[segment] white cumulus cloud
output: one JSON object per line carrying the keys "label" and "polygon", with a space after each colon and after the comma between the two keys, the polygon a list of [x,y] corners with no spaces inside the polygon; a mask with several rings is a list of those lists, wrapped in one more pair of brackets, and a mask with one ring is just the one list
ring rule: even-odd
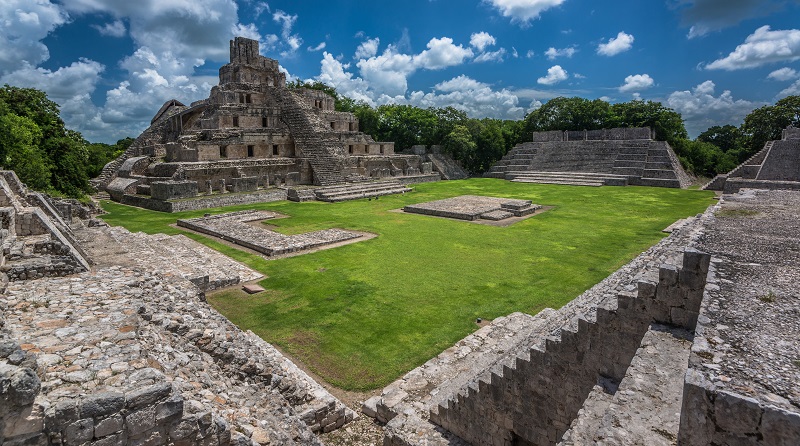
{"label": "white cumulus cloud", "polygon": [[654,79],[647,74],[637,74],[635,75],[630,75],[626,77],[623,85],[618,88],[621,93],[625,93],[630,92],[639,91],[647,89],[654,85]]}
{"label": "white cumulus cloud", "polygon": [[511,18],[512,23],[518,23],[524,26],[529,26],[531,20],[538,18],[542,12],[560,5],[567,0],[484,0],[484,2],[489,4],[498,10],[505,17]]}
{"label": "white cumulus cloud", "polygon": [[478,33],[473,33],[470,38],[470,45],[476,48],[478,52],[483,52],[488,46],[492,46],[496,44],[496,40],[493,36],[486,32],[480,32]]}
{"label": "white cumulus cloud", "polygon": [[570,47],[559,49],[551,47],[544,53],[549,60],[553,60],[559,57],[571,58],[578,50],[574,47]]}
{"label": "white cumulus cloud", "polygon": [[597,52],[598,54],[606,56],[613,56],[629,50],[631,49],[634,41],[634,36],[621,31],[615,38],[610,38],[607,43],[602,43],[598,45]]}
{"label": "white cumulus cloud", "polygon": [[788,67],[784,67],[771,72],[767,77],[771,79],[778,81],[787,81],[795,79],[800,77],[800,73],[793,69]]}
{"label": "white cumulus cloud", "polygon": [[473,59],[474,63],[491,62],[502,62],[507,51],[503,48],[498,49],[498,50],[490,52],[485,52],[480,54]]}
{"label": "white cumulus cloud", "polygon": [[413,61],[416,66],[427,69],[435,70],[457,65],[462,64],[466,58],[472,57],[474,53],[471,49],[458,45],[453,44],[453,39],[448,37],[434,38],[429,41],[427,45],[428,49],[423,51],[414,57]]}
{"label": "white cumulus cloud", "polygon": [[762,26],[746,38],[744,43],[737,46],[735,50],[725,57],[714,61],[706,66],[707,69],[721,69],[729,71],[756,67],[772,63],[800,60],[800,29],[782,30],[771,30],[769,26]]}
{"label": "white cumulus cloud", "polygon": [[553,85],[560,82],[565,80],[569,78],[567,71],[563,69],[560,65],[556,65],[550,68],[549,68],[546,76],[538,78],[537,81],[539,84],[546,85]]}
{"label": "white cumulus cloud", "polygon": [[372,38],[374,39],[369,39],[361,43],[358,47],[355,53],[355,59],[361,59],[373,57],[377,54],[380,41],[380,38]]}
{"label": "white cumulus cloud", "polygon": [[94,28],[98,30],[101,35],[113,37],[125,37],[127,30],[125,25],[122,20],[116,20],[110,23],[107,23],[101,26],[97,25],[93,25]]}
{"label": "white cumulus cloud", "polygon": [[69,20],[68,14],[58,5],[46,0],[33,1],[29,0],[3,0],[0,4],[0,74],[12,71],[19,67],[21,61],[25,61],[34,66],[49,59],[49,52],[47,47],[40,42],[52,31]]}
{"label": "white cumulus cloud", "polygon": [[730,91],[726,90],[718,96],[714,96],[716,86],[713,81],[708,80],[694,87],[691,91],[676,91],[670,94],[666,101],[668,106],[681,114],[686,121],[687,132],[691,135],[697,135],[713,125],[739,124],[749,112],[763,104],[740,99],[734,99]]}

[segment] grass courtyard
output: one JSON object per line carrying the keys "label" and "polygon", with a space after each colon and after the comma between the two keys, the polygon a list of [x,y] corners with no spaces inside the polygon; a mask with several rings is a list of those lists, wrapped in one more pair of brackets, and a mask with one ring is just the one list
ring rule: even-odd
{"label": "grass courtyard", "polygon": [[[166,214],[105,202],[106,222],[149,233],[183,233],[246,264],[268,276],[259,283],[269,291],[249,297],[236,288],[209,295],[209,302],[239,327],[250,330],[294,356],[332,385],[349,390],[367,390],[384,386],[477,329],[475,318],[492,319],[518,310],[533,314],[546,307],[559,308],[664,237],[661,230],[676,220],[702,212],[712,202],[713,192],[641,187],[583,187],[512,183],[500,179],[474,179],[413,185],[413,193],[334,204],[318,202],[294,203],[285,201],[170,214]],[[290,258],[270,260],[229,247],[209,238],[170,227],[177,219],[243,209],[268,209],[291,216],[267,222],[283,233],[292,234],[336,227],[374,233],[379,236],[370,240]],[[526,199],[554,209],[505,228],[419,215],[389,212],[407,205],[467,194]]]}

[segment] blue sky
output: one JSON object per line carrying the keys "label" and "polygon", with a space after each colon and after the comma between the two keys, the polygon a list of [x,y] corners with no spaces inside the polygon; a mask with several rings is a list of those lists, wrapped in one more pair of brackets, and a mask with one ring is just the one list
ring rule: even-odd
{"label": "blue sky", "polygon": [[607,2],[584,0],[407,0],[402,2],[290,0],[0,0],[0,83],[44,89],[61,106],[64,121],[91,141],[111,142],[126,136],[138,136],[164,101],[175,98],[187,103],[207,97],[211,87],[217,83],[218,68],[228,60],[228,40],[238,35],[260,40],[262,54],[277,59],[291,79],[320,80],[336,87],[342,94],[377,105],[392,103],[461,108],[471,116],[518,119],[554,96],[575,96],[619,102],[636,98],[659,101],[681,113],[692,137],[714,124],[738,124],[753,109],[800,91],[800,0],[630,0]]}

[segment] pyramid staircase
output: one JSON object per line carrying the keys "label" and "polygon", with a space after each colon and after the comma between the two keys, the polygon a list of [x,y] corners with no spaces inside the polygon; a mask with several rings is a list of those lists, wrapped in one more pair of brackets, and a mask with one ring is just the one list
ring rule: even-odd
{"label": "pyramid staircase", "polygon": [[344,155],[339,139],[326,136],[330,130],[318,116],[315,110],[304,100],[295,93],[289,90],[281,88],[269,88],[281,110],[281,119],[290,129],[294,139],[296,149],[309,160],[314,174],[314,184],[321,186],[329,186],[344,183],[345,179],[343,175],[344,167],[343,161]]}
{"label": "pyramid staircase", "polygon": [[[517,182],[593,186],[611,185],[615,186],[636,185],[670,187],[681,187],[681,181],[675,171],[677,160],[673,158],[666,143],[640,140],[608,141],[601,147],[583,146],[583,144],[597,144],[597,141],[550,143],[524,143],[513,148],[486,173],[486,177],[499,178]],[[609,159],[605,161],[604,156],[613,156],[613,162]],[[593,160],[600,164],[592,166]],[[592,167],[598,171],[591,171]]]}

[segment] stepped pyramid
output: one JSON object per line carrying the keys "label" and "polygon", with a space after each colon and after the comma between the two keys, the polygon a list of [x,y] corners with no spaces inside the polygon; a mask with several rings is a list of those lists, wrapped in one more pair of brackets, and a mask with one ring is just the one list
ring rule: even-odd
{"label": "stepped pyramid", "polygon": [[[186,105],[175,99],[166,102],[152,119],[151,124],[125,153],[107,165],[93,183],[100,190],[106,190],[114,200],[164,211],[163,202],[230,193],[252,193],[269,187],[302,185],[331,186],[391,177],[404,183],[441,179],[419,155],[395,154],[393,142],[377,142],[370,136],[358,130],[359,122],[353,114],[335,111],[334,98],[322,91],[303,88],[287,89],[286,78],[277,61],[260,55],[258,41],[239,37],[230,42],[230,62],[219,69],[220,83],[211,89],[209,98]],[[206,200],[210,206],[232,204]]]}
{"label": "stepped pyramid", "polygon": [[766,142],[764,148],[727,174],[718,175],[702,188],[706,190],[718,190],[728,194],[738,192],[741,188],[800,190],[800,128],[790,126],[783,130],[781,140],[770,141]]}
{"label": "stepped pyramid", "polygon": [[576,132],[538,132],[533,134],[533,141],[521,144],[513,148],[487,172],[484,176],[511,180],[509,181],[591,186],[614,185],[633,185],[686,188],[691,182],[671,148],[666,142],[652,140],[650,128],[617,128],[612,129]]}

